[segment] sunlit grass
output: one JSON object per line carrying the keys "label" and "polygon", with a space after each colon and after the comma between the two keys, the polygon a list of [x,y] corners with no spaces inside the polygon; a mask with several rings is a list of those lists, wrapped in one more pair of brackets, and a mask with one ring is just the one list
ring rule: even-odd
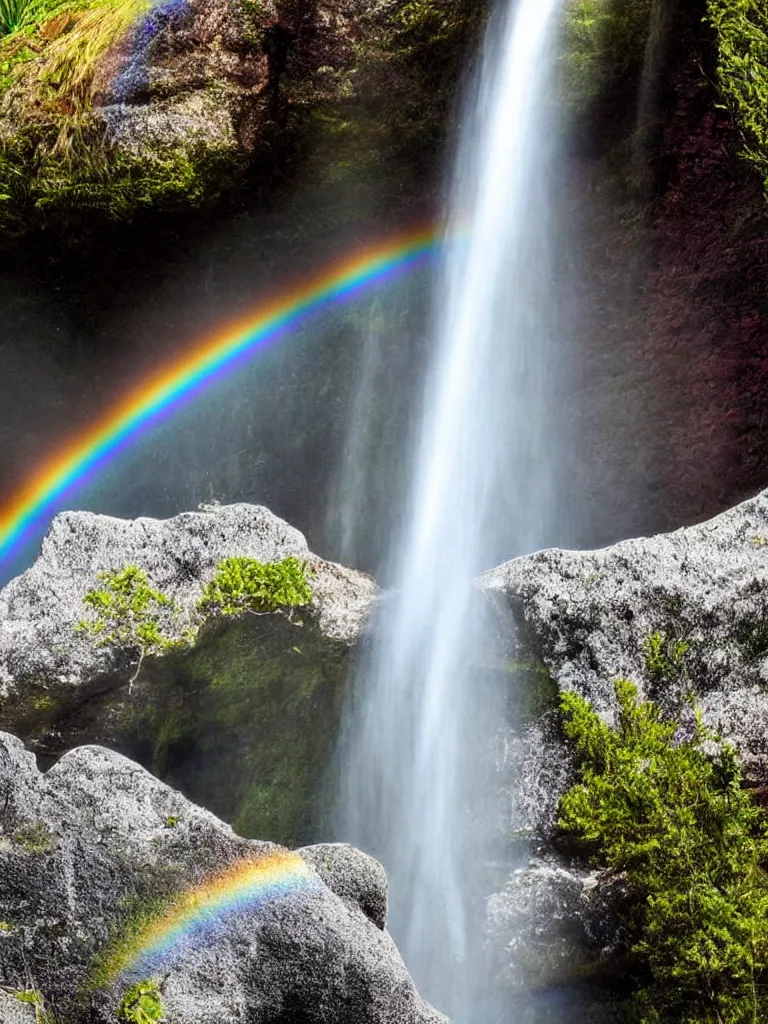
{"label": "sunlit grass", "polygon": [[33,24],[43,14],[44,5],[40,0],[0,0],[0,37],[8,36]]}
{"label": "sunlit grass", "polygon": [[[151,0],[101,0],[76,15],[72,27],[50,43],[45,52],[45,59],[41,74],[44,82],[52,86],[76,108],[84,108],[90,101],[96,64],[105,51],[126,34],[138,18],[151,7]],[[21,0],[0,0],[0,5],[4,2],[21,2]]]}

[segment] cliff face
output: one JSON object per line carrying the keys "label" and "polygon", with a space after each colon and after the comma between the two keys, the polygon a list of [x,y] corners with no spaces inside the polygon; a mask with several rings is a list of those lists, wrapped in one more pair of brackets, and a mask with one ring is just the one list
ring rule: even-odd
{"label": "cliff face", "polygon": [[372,131],[360,124],[371,114],[396,149],[405,146],[441,133],[447,98],[458,80],[467,46],[485,5],[453,0],[442,9],[427,1],[382,3],[368,0],[124,0],[108,5],[98,1],[47,0],[40,4],[19,4],[28,13],[9,31],[0,24],[0,224],[6,239],[38,227],[94,228],[106,221],[128,219],[140,211],[204,204],[238,187],[266,187],[309,145],[321,124],[345,150],[351,125],[358,159],[364,165]]}
{"label": "cliff face", "polygon": [[639,43],[622,42],[622,52],[636,57],[582,107],[566,172],[566,201],[576,229],[582,268],[578,374],[584,391],[574,399],[574,434],[579,436],[577,461],[590,481],[588,492],[575,480],[587,513],[582,542],[592,544],[697,521],[764,486],[768,470],[762,398],[766,386],[768,315],[765,282],[768,275],[768,208],[760,169],[745,154],[748,136],[738,114],[726,101],[719,36],[706,19],[705,5],[681,3],[653,37],[653,4],[648,4]]}

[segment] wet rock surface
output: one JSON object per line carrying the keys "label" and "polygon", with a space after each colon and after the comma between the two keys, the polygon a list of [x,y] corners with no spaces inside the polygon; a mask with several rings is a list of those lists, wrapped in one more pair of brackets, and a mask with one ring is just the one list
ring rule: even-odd
{"label": "wet rock surface", "polygon": [[[33,988],[63,1024],[114,1021],[117,1005],[133,977],[130,964],[118,973],[106,969],[103,954],[137,915],[179,894],[244,861],[289,853],[272,844],[247,840],[119,754],[95,746],[74,750],[41,775],[30,752],[15,737],[0,733],[0,917],[5,922],[0,949],[0,997],[19,1014],[2,1020],[22,1024],[30,1019],[25,1006],[12,998],[15,992]],[[340,899],[310,867],[304,885],[275,897],[238,908],[203,942],[169,952],[157,977],[168,1024],[198,1024],[238,1020],[259,1024],[271,1022],[347,1022],[351,1024],[437,1024],[445,1019],[420,1000],[391,939],[350,900]],[[357,863],[367,868],[366,857],[345,851],[346,871]]]}

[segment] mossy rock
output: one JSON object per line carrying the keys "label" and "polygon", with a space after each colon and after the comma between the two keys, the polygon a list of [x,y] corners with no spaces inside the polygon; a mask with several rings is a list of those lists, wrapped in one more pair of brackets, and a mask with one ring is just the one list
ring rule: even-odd
{"label": "mossy rock", "polygon": [[210,627],[193,650],[150,665],[138,691],[148,702],[132,726],[152,749],[152,771],[231,823],[240,834],[296,845],[311,839],[318,817],[319,788],[336,738],[348,661],[348,647],[322,639],[312,630],[283,615],[247,616]]}

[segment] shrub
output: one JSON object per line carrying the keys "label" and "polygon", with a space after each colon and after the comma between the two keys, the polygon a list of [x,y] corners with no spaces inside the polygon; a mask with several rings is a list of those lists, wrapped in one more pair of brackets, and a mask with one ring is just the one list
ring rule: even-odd
{"label": "shrub", "polygon": [[768,189],[768,8],[763,0],[707,0],[708,19],[717,33],[718,64],[717,69],[719,87],[736,120],[745,134],[744,154],[760,171]]}
{"label": "shrub", "polygon": [[619,707],[617,726],[611,729],[581,696],[569,692],[562,697],[566,733],[575,743],[580,762],[580,781],[561,798],[560,827],[581,846],[592,861],[624,874],[638,901],[625,915],[640,986],[637,996],[643,1021],[688,1024],[743,1024],[763,1019],[768,1011],[768,883],[762,867],[768,852],[768,837],[763,816],[744,788],[734,749],[716,743],[696,712],[694,728],[687,731],[662,718],[654,703],[639,701],[634,684],[620,679],[615,686]]}
{"label": "shrub", "polygon": [[151,979],[134,984],[124,995],[119,1007],[118,1019],[126,1024],[160,1024],[164,1019],[164,1012],[158,984]]}
{"label": "shrub", "polygon": [[294,557],[288,557],[279,562],[263,563],[249,557],[232,557],[224,560],[218,565],[214,579],[206,585],[199,603],[200,610],[207,614],[236,615],[247,613],[264,614],[305,605],[312,600],[312,592],[309,585],[307,564]]}
{"label": "shrub", "polygon": [[678,677],[683,669],[686,655],[689,649],[688,642],[676,638],[665,631],[658,630],[651,633],[644,641],[643,649],[646,670],[651,678],[660,681],[665,679],[671,681]]}
{"label": "shrub", "polygon": [[131,683],[135,682],[145,657],[166,652],[180,642],[162,631],[159,617],[163,609],[174,610],[173,602],[165,595],[151,587],[146,573],[137,566],[129,566],[118,572],[106,572],[98,575],[105,586],[89,591],[82,600],[95,614],[95,618],[82,621],[77,628],[94,636],[100,646],[116,646],[129,652],[138,661]]}

